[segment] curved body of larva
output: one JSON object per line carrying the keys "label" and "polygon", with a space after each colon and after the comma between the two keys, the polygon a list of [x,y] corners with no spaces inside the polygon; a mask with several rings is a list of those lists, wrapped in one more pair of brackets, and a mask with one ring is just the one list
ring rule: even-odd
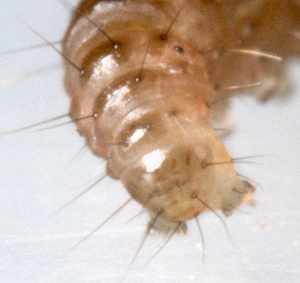
{"label": "curved body of larva", "polygon": [[149,211],[151,216],[171,222],[184,222],[198,215],[205,210],[221,210],[228,215],[253,193],[254,189],[248,182],[240,180],[226,151],[209,123],[210,113],[209,105],[214,99],[214,84],[208,64],[216,64],[216,60],[200,55],[199,51],[216,49],[222,41],[221,30],[214,5],[203,1],[134,1],[94,1],[92,6],[88,5],[89,1],[84,1],[79,7],[64,40],[64,56],[73,63],[67,62],[65,80],[66,88],[72,99],[71,113],[74,120],[78,120],[77,125],[79,132],[85,136],[90,147],[95,154],[107,160],[107,172],[109,176],[121,180],[132,197],[140,203]]}
{"label": "curved body of larva", "polygon": [[[82,190],[78,185],[90,180],[95,172],[99,178],[99,167],[103,165],[87,151],[73,158],[82,145],[72,123],[46,131],[24,132],[1,136],[0,140],[1,168],[0,184],[1,188],[0,208],[1,222],[1,259],[0,282],[105,282],[110,283],[121,282],[135,253],[148,219],[147,214],[137,217],[124,227],[128,220],[139,211],[139,206],[133,201],[111,221],[74,249],[68,250],[91,232],[129,198],[120,182],[107,178],[98,186],[79,198],[53,218],[48,217]],[[202,214],[199,218],[205,241],[204,273],[201,267],[201,253],[204,246],[200,241],[199,232],[194,221],[189,222],[189,237],[175,236],[155,259],[143,269],[137,268],[157,252],[157,244],[164,237],[149,237],[125,282],[137,283],[160,282],[168,283],[181,282],[198,282],[203,275],[205,283],[214,282],[297,282],[299,261],[299,166],[299,94],[300,84],[296,79],[294,95],[284,101],[273,100],[263,105],[248,97],[234,97],[231,114],[235,119],[235,132],[223,140],[232,156],[256,155],[265,154],[269,156],[260,160],[265,166],[257,164],[236,165],[239,172],[262,185],[256,190],[257,208],[249,210],[243,207],[227,220],[228,229],[237,247],[236,254],[217,218],[213,213]],[[69,10],[60,5],[61,1],[43,0],[12,1],[8,0],[0,4],[0,24],[2,28],[1,45],[1,97],[0,109],[1,133],[36,123],[67,112],[69,101],[61,85],[63,71],[58,68],[61,57],[17,19],[18,15],[35,30],[52,42],[60,40],[69,20]],[[278,54],[284,58],[284,62],[276,62],[263,57],[234,52],[235,36],[224,45],[233,50],[219,49],[224,44],[218,43],[215,54],[205,50],[206,60],[218,55],[218,65],[223,62],[224,69],[212,68],[209,72],[222,70],[222,76],[215,72],[211,83],[218,82],[219,88],[213,99],[217,101],[219,96],[231,94],[225,87],[233,85],[237,86],[260,81],[264,78],[268,83],[261,89],[272,90],[267,92],[257,91],[258,97],[264,100],[285,85],[284,64],[290,55],[297,55],[296,49],[300,38],[296,18],[298,1],[207,1],[215,4],[216,14],[226,11],[222,16],[233,28],[230,33],[243,36],[244,45],[237,45],[238,49],[245,48]],[[212,125],[218,125],[224,113],[223,107],[216,111],[222,100],[208,110],[216,115]],[[292,61],[295,78],[299,77],[299,62]],[[2,55],[9,50],[22,49],[27,46],[31,47],[20,52]],[[266,7],[276,7],[280,2],[284,4],[272,13]],[[12,79],[13,84],[5,88],[6,79]],[[186,16],[175,22],[180,26],[185,20]],[[41,43],[45,46],[37,49],[32,47]],[[245,80],[247,71],[252,80]],[[251,35],[247,44],[245,35]],[[50,68],[57,62],[56,70]],[[240,65],[240,60],[248,62]],[[229,71],[235,69],[234,76]]]}

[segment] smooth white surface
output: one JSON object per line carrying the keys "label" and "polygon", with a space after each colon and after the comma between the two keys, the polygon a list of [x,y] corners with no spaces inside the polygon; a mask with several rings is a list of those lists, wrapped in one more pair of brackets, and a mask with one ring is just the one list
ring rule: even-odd
{"label": "smooth white surface", "polygon": [[[253,160],[262,164],[246,164],[238,167],[240,172],[259,183],[255,196],[257,207],[244,206],[226,221],[236,247],[232,245],[220,221],[210,212],[199,217],[205,238],[206,254],[203,276],[200,234],[194,221],[190,222],[187,236],[175,235],[165,249],[146,266],[141,268],[155,252],[164,239],[157,234],[148,238],[142,251],[125,280],[121,281],[138,247],[149,218],[145,214],[125,223],[141,210],[138,204],[131,203],[101,229],[74,249],[71,249],[117,208],[128,199],[128,195],[119,183],[106,178],[96,187],[61,211],[55,214],[62,206],[88,187],[88,181],[92,181],[103,172],[104,163],[91,155],[87,149],[77,155],[85,141],[77,135],[74,124],[38,132],[28,131],[0,137],[0,282],[12,283],[57,282],[197,282],[254,282],[298,282],[300,275],[300,116],[300,85],[299,80],[300,62],[294,65],[295,87],[291,97],[284,101],[275,101],[262,105],[251,99],[239,99],[235,101],[232,113],[237,129],[225,142],[233,157],[253,155],[267,155]],[[37,71],[35,75],[18,81],[9,87],[1,88],[2,81],[33,70],[61,63],[61,59],[50,47],[1,55],[0,92],[0,133],[67,113],[69,100],[62,87],[62,67],[43,72]],[[20,1],[7,0],[0,3],[1,52],[43,42],[20,21],[19,17],[52,42],[61,38],[66,27],[69,14],[59,1],[32,0]]]}

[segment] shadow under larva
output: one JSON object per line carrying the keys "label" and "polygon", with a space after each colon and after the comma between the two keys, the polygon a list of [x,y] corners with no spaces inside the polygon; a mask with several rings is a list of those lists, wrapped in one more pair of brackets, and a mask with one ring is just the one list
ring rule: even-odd
{"label": "shadow under larva", "polygon": [[[127,199],[126,191],[116,188],[117,183],[107,180],[53,218],[47,217],[81,191],[75,185],[84,183],[98,174],[100,162],[87,153],[71,161],[83,144],[83,140],[78,138],[73,125],[47,131],[20,133],[16,135],[1,137],[1,159],[4,165],[1,170],[1,217],[2,221],[1,262],[0,278],[6,282],[30,282],[34,280],[46,282],[94,281],[99,282],[119,282],[136,251],[148,220],[146,215],[136,218],[128,226],[123,225],[140,210],[138,205],[131,205],[95,234],[72,251],[61,257],[61,253],[81,239],[116,208]],[[298,215],[299,195],[298,191],[299,155],[299,116],[298,112],[299,96],[295,89],[293,96],[282,102],[274,101],[262,106],[251,99],[243,98],[234,102],[232,113],[237,129],[225,142],[230,152],[236,156],[263,154],[277,155],[263,160],[264,165],[247,165],[242,168],[242,174],[260,183],[263,188],[256,191],[257,206],[254,210],[243,207],[226,222],[237,247],[236,254],[217,218],[209,212],[200,218],[206,242],[205,282],[279,282],[283,279],[288,282],[295,282],[299,245],[297,238],[299,232]],[[62,71],[59,67],[28,78],[1,90],[1,131],[20,127],[65,113],[68,108],[68,99],[62,87]],[[202,276],[201,255],[201,242],[196,225],[189,225],[188,237],[175,236],[165,249],[143,270],[133,268],[130,282],[195,282]],[[61,38],[67,25],[69,12],[59,3],[35,1],[26,1],[23,7],[8,7],[2,26],[8,26],[5,35],[10,35],[17,44],[5,41],[9,49],[42,43],[35,35],[14,18],[16,13],[50,41]],[[60,62],[61,58],[48,47],[1,57],[9,68],[1,79]],[[137,261],[137,265],[148,260],[157,249],[162,240],[158,237],[149,237]],[[63,23],[51,28],[59,18],[66,18]],[[40,16],[42,20],[34,22]],[[299,83],[294,82],[299,90]]]}

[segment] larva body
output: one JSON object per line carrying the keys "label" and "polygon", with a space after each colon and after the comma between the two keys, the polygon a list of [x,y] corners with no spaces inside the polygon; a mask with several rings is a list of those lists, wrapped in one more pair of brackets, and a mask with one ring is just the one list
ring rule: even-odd
{"label": "larva body", "polygon": [[[4,218],[3,225],[4,237],[1,248],[4,266],[0,275],[1,280],[5,282],[30,282],[37,280],[44,282],[94,281],[99,282],[118,282],[127,268],[136,250],[142,232],[147,222],[147,217],[135,221],[125,229],[120,226],[139,210],[137,206],[131,214],[124,209],[116,219],[124,217],[123,223],[116,220],[55,263],[56,254],[67,249],[75,243],[112,212],[112,206],[117,207],[127,199],[123,191],[111,186],[105,191],[92,193],[91,197],[85,196],[50,221],[53,226],[49,229],[49,220],[41,215],[48,215],[70,199],[71,194],[77,195],[54,177],[58,170],[53,171],[55,166],[63,164],[59,169],[64,169],[79,147],[77,143],[72,151],[67,145],[76,142],[76,135],[65,137],[75,129],[71,128],[66,133],[66,128],[62,128],[30,134],[26,133],[1,137],[1,149],[6,165],[5,172],[15,172],[10,175],[1,177],[4,185],[3,196],[1,200],[1,214]],[[263,107],[246,98],[241,104],[241,112],[233,113],[239,121],[237,134],[226,140],[231,155],[240,156],[251,154],[271,154],[278,153],[279,158],[264,161],[269,165],[267,169],[257,165],[248,165],[243,173],[262,184],[263,190],[257,190],[258,207],[250,210],[251,214],[236,213],[228,222],[230,232],[247,267],[242,265],[240,259],[236,257],[223,229],[213,214],[205,214],[201,219],[206,241],[205,282],[277,282],[281,281],[296,282],[297,250],[297,207],[299,203],[298,184],[299,149],[293,144],[299,135],[299,126],[297,117],[299,100],[296,92],[294,97],[280,104],[271,102]],[[193,244],[201,240],[194,224],[189,230],[188,238],[174,237],[165,249],[151,264],[128,279],[131,282],[192,282],[201,277],[201,253]],[[60,114],[60,112],[44,114],[64,96],[63,92],[55,94],[57,101],[45,101],[46,107],[39,100],[31,111],[33,117],[37,110],[43,109],[34,122],[28,114],[24,114],[25,108],[16,100],[13,108],[9,102],[18,92],[18,86],[26,95],[26,99],[21,95],[18,101],[27,100],[29,96],[36,99],[43,90],[35,89],[35,85],[57,84],[57,79],[51,80],[51,73],[35,77],[29,88],[25,89],[26,81],[1,92],[4,98],[7,91],[7,105],[3,104],[2,119],[6,124],[7,117],[15,118],[3,130],[18,128],[16,120],[22,121],[23,126]],[[27,150],[32,156],[27,162],[39,164],[40,173],[24,168],[25,157],[27,142],[33,142],[32,147],[40,147],[37,153]],[[137,261],[144,263],[156,250],[159,237],[153,237],[154,246],[150,237],[145,246],[146,255],[141,255]],[[24,19],[47,38],[54,40],[58,38],[47,34],[47,24],[43,27],[31,20],[32,16]],[[39,43],[21,23],[18,27],[36,42],[19,42],[17,47]],[[45,48],[40,56],[41,62],[53,52]],[[86,165],[81,163],[78,172],[87,176]],[[49,7],[45,12],[38,10],[38,14],[44,15],[51,14]],[[49,148],[49,159],[43,153],[46,144]],[[17,58],[19,63],[26,60],[26,53]],[[50,96],[56,91],[49,91],[46,86],[43,91]],[[19,7],[19,15],[23,10],[28,14],[33,11]],[[40,52],[33,50],[29,52],[37,57]],[[53,11],[53,22],[58,16],[57,11]],[[35,9],[43,9],[45,1]],[[58,6],[56,10],[65,12],[64,8]],[[34,64],[33,59],[29,59],[30,66]],[[19,185],[14,185],[20,177]],[[67,183],[73,185],[73,179]],[[17,69],[12,73],[19,74]],[[14,49],[14,44],[8,47]],[[128,245],[128,251],[123,247]],[[32,1],[34,6],[38,2]],[[272,136],[272,143],[268,142]],[[107,205],[108,199],[111,205]]]}
{"label": "larva body", "polygon": [[[64,41],[64,56],[73,63],[67,62],[65,80],[67,89],[72,98],[71,114],[74,120],[80,120],[77,124],[80,133],[87,137],[87,142],[94,153],[107,160],[108,175],[122,181],[132,197],[144,206],[153,217],[176,223],[184,222],[197,216],[204,210],[222,210],[229,215],[254,190],[250,184],[239,179],[228,154],[209,123],[210,113],[208,105],[213,101],[214,87],[207,64],[214,64],[214,60],[209,60],[199,54],[200,50],[216,48],[220,40],[221,28],[218,23],[213,5],[198,1],[114,1],[95,1],[93,6],[87,5],[88,1],[84,1],[77,11]],[[183,12],[167,34],[166,33],[178,12]],[[188,19],[180,24],[180,17]],[[227,166],[219,166],[225,162]],[[88,119],[80,119],[92,116]]]}

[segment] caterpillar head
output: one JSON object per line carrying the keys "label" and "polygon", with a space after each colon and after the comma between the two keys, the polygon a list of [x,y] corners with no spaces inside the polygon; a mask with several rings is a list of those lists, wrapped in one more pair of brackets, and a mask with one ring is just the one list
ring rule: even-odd
{"label": "caterpillar head", "polygon": [[249,199],[255,189],[249,183],[238,178],[237,174],[226,151],[218,139],[213,136],[207,135],[199,137],[194,137],[193,140],[187,140],[187,137],[182,137],[174,136],[175,143],[161,148],[152,150],[148,153],[141,155],[132,164],[128,164],[128,168],[121,177],[122,180],[132,197],[142,204],[150,213],[154,217],[158,212],[160,217],[172,222],[183,222],[196,216],[205,210],[216,210],[221,209],[225,215],[230,215],[240,204]]}

